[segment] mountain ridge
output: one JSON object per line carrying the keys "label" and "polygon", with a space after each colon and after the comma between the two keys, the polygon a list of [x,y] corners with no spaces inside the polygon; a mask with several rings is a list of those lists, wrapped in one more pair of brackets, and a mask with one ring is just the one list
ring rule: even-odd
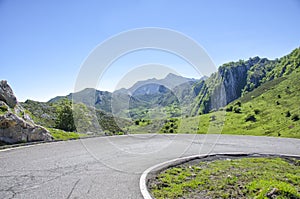
{"label": "mountain ridge", "polygon": [[[55,115],[51,113],[51,106],[57,106],[58,101],[65,98],[74,99],[73,109],[79,108],[79,112],[74,114],[80,117],[80,123],[82,131],[88,130],[98,132],[97,125],[92,124],[99,122],[105,133],[114,134],[133,132],[151,132],[162,126],[161,133],[174,133],[179,132],[188,133],[198,129],[197,133],[204,133],[210,122],[219,121],[216,120],[219,110],[228,112],[229,118],[237,124],[242,126],[243,132],[247,134],[246,129],[251,134],[256,134],[261,135],[262,132],[268,135],[276,136],[276,134],[280,135],[297,137],[298,121],[292,121],[297,119],[299,110],[295,104],[297,102],[296,97],[300,90],[294,86],[288,86],[287,83],[298,82],[297,77],[300,67],[300,48],[296,48],[290,54],[274,60],[269,60],[265,58],[255,57],[249,59],[245,61],[241,60],[224,64],[214,73],[210,77],[195,81],[188,81],[176,86],[171,90],[165,86],[152,83],[153,79],[136,89],[137,93],[130,96],[126,89],[122,89],[117,92],[112,93],[105,91],[98,91],[92,88],[88,88],[78,93],[71,93],[66,96],[56,97],[53,101],[44,104],[38,103],[26,102],[22,105],[35,115],[34,119],[43,117],[48,118],[43,114],[43,106],[47,109],[50,114]],[[293,120],[289,119],[284,134],[267,125],[268,119],[273,117],[277,118],[286,119],[286,117],[282,117],[285,111],[289,111]],[[254,102],[263,103],[263,95],[268,96],[268,102],[272,103],[270,107],[264,104],[265,110],[261,110]],[[229,133],[232,126],[232,132],[236,133],[240,130],[235,125],[229,122],[225,129],[224,133]],[[184,124],[189,126],[180,131],[177,129],[180,116]],[[200,116],[203,120],[200,127],[196,121],[189,125],[189,122],[197,119]],[[273,103],[280,109],[272,115]],[[143,86],[154,86],[154,90],[143,90]],[[273,126],[277,126],[273,121],[269,121]],[[259,132],[253,131],[250,129],[258,129]],[[274,95],[278,99],[273,102]],[[96,117],[92,115],[96,110]],[[83,111],[88,109],[88,114]],[[215,125],[219,129],[219,123]],[[45,123],[49,124],[55,120]],[[291,136],[288,132],[295,134]],[[275,91],[281,93],[277,95]],[[91,96],[87,100],[86,96]],[[38,111],[39,106],[42,111]],[[263,128],[258,126],[263,124]],[[138,129],[142,127],[145,129]]]}
{"label": "mountain ridge", "polygon": [[71,93],[66,96],[61,96],[53,98],[48,102],[53,102],[65,97],[76,102],[81,102],[89,106],[93,106],[109,113],[119,113],[124,116],[125,112],[121,113],[123,109],[128,109],[128,103],[132,110],[138,111],[143,108],[151,108],[155,104],[159,104],[160,106],[167,107],[174,105],[179,106],[183,109],[184,114],[189,115],[196,115],[206,113],[212,110],[216,110],[224,106],[256,88],[264,83],[282,76],[289,74],[300,65],[300,48],[296,48],[290,53],[280,58],[272,60],[265,58],[261,58],[257,56],[250,58],[246,61],[242,60],[226,63],[220,66],[216,72],[207,77],[203,77],[198,80],[191,78],[187,78],[172,74],[168,74],[164,79],[157,79],[153,78],[136,82],[133,86],[127,89],[122,88],[113,92],[103,91],[91,88],[87,88],[75,94]]}

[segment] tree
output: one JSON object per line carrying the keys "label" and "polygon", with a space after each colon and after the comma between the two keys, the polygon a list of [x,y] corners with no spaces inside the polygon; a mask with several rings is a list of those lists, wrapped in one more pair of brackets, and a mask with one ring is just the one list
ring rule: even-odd
{"label": "tree", "polygon": [[71,131],[76,131],[76,127],[74,121],[73,115],[72,104],[68,99],[65,99],[61,101],[57,107],[57,115],[56,122],[55,124],[56,128],[66,131],[73,132]]}

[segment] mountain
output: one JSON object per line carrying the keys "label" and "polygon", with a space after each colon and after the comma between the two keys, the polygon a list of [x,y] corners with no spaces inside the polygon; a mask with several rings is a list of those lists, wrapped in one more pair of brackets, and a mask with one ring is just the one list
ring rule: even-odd
{"label": "mountain", "polygon": [[136,83],[130,88],[127,90],[133,95],[138,95],[151,94],[155,94],[159,93],[164,90],[159,90],[161,85],[163,87],[160,89],[167,89],[172,90],[176,87],[182,84],[189,82],[194,82],[198,81],[196,79],[188,78],[187,78],[173,74],[174,73],[169,73],[165,78],[161,79],[152,78],[147,80],[139,81]]}
{"label": "mountain", "polygon": [[[199,80],[187,78],[172,74],[168,74],[164,79],[152,79],[136,82],[131,88],[127,89],[123,88],[114,92],[101,91],[91,88],[87,88],[79,92],[71,93],[66,96],[59,96],[47,101],[50,103],[56,102],[65,97],[77,103],[82,103],[88,106],[94,107],[108,113],[112,113],[117,116],[126,118],[130,117],[139,118],[145,117],[145,115],[137,113],[142,109],[151,109],[155,110],[175,104],[179,105],[179,102],[189,103],[192,102],[193,94],[191,94],[193,84]],[[205,79],[206,77],[201,78]]]}
{"label": "mountain", "polygon": [[73,93],[71,93],[66,96],[58,96],[49,100],[50,101],[47,102],[52,103],[56,102],[64,98],[68,98],[70,100],[74,100],[75,103],[82,103],[88,106],[94,106],[97,108],[107,112],[111,112],[111,108],[110,103],[112,95],[113,94],[107,91],[100,91],[93,88],[87,88],[79,92]]}
{"label": "mountain", "polygon": [[224,64],[218,68],[218,71],[214,73],[204,82],[199,82],[197,90],[198,94],[194,102],[193,109],[191,113],[193,115],[204,113],[208,113],[209,111],[223,107],[234,100],[251,91],[263,84],[274,79],[288,75],[300,66],[300,48],[297,48],[287,55],[279,59],[271,60],[264,58],[255,57],[245,61],[241,60],[237,62],[232,62]]}
{"label": "mountain", "polygon": [[[266,58],[254,57],[246,61],[241,60],[224,64],[218,68],[217,72],[213,73],[210,77],[204,77],[199,80],[192,79],[170,74],[162,79],[151,79],[137,82],[129,89],[121,89],[111,93],[89,88],[74,94],[73,92],[67,96],[70,100],[73,98],[75,102],[81,102],[87,105],[121,117],[134,119],[151,117],[151,111],[156,112],[158,109],[171,117],[182,115],[196,115],[210,112],[225,106],[229,103],[250,92],[267,82],[288,75],[300,65],[300,49],[298,47],[289,54],[279,59],[271,60]],[[61,97],[57,97],[49,101],[52,102],[57,100]],[[175,113],[172,109],[176,109]]]}
{"label": "mountain", "polygon": [[193,133],[204,134],[208,133],[246,135],[266,136],[283,137],[300,138],[300,108],[299,104],[300,88],[299,86],[300,82],[300,67],[296,67],[295,69],[290,71],[290,73],[273,79],[266,82],[251,91],[246,93],[241,97],[231,102],[223,108],[221,108],[217,111],[212,111],[206,114],[203,114],[191,117],[180,117],[173,126],[179,126],[177,129],[171,128],[169,122],[162,128],[164,132],[168,126],[167,132],[174,131],[177,133]]}
{"label": "mountain", "polygon": [[[299,137],[299,105],[298,100],[299,96],[300,48],[297,48],[287,55],[279,59],[269,60],[265,58],[255,57],[245,61],[241,60],[224,64],[214,73],[209,78],[205,77],[199,80],[190,79],[170,74],[161,80],[153,79],[138,82],[129,89],[121,89],[111,93],[88,88],[76,93],[72,93],[64,97],[60,96],[52,99],[46,103],[34,102],[29,100],[22,104],[32,116],[36,123],[49,127],[54,127],[57,116],[57,110],[61,109],[60,102],[66,98],[75,100],[72,108],[78,132],[85,132],[89,131],[108,134],[117,134],[131,132],[153,132],[158,130],[162,133],[206,133],[208,129],[222,129],[224,133],[264,135],[291,137]],[[226,110],[226,121],[220,121],[218,116],[223,114],[221,110]],[[225,126],[219,126],[225,122]],[[198,124],[201,119],[201,125]]]}

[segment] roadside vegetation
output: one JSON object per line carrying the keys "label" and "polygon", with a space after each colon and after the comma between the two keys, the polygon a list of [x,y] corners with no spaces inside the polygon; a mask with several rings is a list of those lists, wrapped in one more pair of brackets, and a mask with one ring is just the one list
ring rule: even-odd
{"label": "roadside vegetation", "polygon": [[116,118],[109,114],[97,109],[96,110],[82,103],[73,104],[69,99],[65,98],[61,98],[53,102],[39,102],[28,100],[21,105],[26,109],[26,113],[33,119],[35,123],[45,127],[49,130],[52,136],[57,140],[61,140],[76,139],[83,136],[98,135],[121,135],[126,133],[120,128],[127,126],[131,126],[132,122],[124,119]]}
{"label": "roadside vegetation", "polygon": [[156,199],[163,198],[250,198],[255,198],[259,199],[270,198],[284,198],[288,199],[293,198],[295,199],[300,198],[300,160],[289,158],[277,158],[271,157],[267,158],[259,157],[255,158],[230,159],[210,161],[203,161],[192,164],[188,163],[165,170],[156,177],[150,180],[149,187],[152,193]]}
{"label": "roadside vegetation", "polygon": [[50,132],[50,133],[56,141],[57,140],[63,140],[78,139],[82,137],[86,137],[87,136],[86,134],[82,134],[74,132],[67,132],[59,129],[51,128],[47,128]]}

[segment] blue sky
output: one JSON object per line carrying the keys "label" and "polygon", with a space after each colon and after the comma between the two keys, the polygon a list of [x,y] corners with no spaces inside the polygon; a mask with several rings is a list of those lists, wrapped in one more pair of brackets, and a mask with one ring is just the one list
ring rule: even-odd
{"label": "blue sky", "polygon": [[[58,95],[65,95],[73,91],[75,82],[81,65],[95,47],[110,37],[124,31],[137,28],[150,27],[158,27],[172,29],[180,32],[197,41],[206,51],[217,66],[229,61],[244,59],[255,56],[266,57],[271,59],[285,55],[300,45],[300,0],[247,0],[243,1],[237,0],[193,0],[189,1],[169,0],[158,0],[154,1],[138,0],[117,1],[67,0],[63,1],[55,0],[48,1],[44,0],[0,0],[0,64],[1,70],[0,79],[6,79],[12,87],[20,102],[29,99],[45,101]],[[153,62],[164,62],[172,64],[179,73],[190,77],[196,77],[193,70],[186,69],[178,58],[167,55],[148,52],[143,55],[139,54],[119,61],[98,87],[104,90],[112,90],[121,74],[117,75],[116,71],[121,71],[119,67],[127,67],[135,64],[150,63],[149,57],[153,57]]]}

